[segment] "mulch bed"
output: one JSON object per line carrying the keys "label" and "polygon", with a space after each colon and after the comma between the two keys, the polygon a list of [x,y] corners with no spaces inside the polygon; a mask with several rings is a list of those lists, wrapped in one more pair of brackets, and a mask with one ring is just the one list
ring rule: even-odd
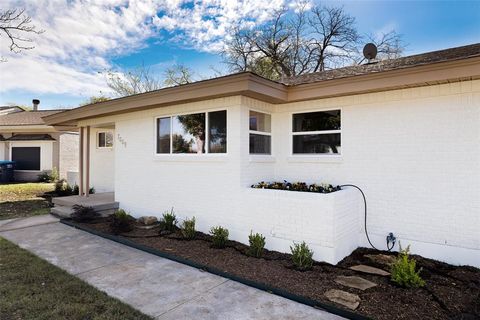
{"label": "mulch bed", "polygon": [[[384,264],[370,260],[366,255],[379,254],[392,255],[392,253],[363,248],[359,248],[336,265],[316,262],[311,271],[298,271],[294,269],[289,254],[265,250],[263,258],[255,258],[247,255],[247,246],[230,240],[226,249],[212,249],[209,235],[197,232],[195,240],[186,241],[182,238],[180,232],[159,236],[159,229],[145,230],[137,228],[120,236],[142,245],[232,274],[239,277],[281,289],[297,295],[328,304],[334,304],[323,295],[329,289],[338,289],[356,294],[362,299],[355,312],[374,319],[480,319],[480,269],[465,266],[459,267],[413,255],[417,261],[417,266],[423,268],[421,275],[426,282],[426,286],[418,289],[404,289],[393,284],[388,277],[365,274],[348,269],[351,265],[363,264],[388,270]],[[373,282],[378,285],[365,291],[343,286],[333,280],[339,275],[350,276],[356,275]],[[79,225],[112,235],[109,225],[109,218],[98,219],[93,223],[76,223]],[[336,306],[345,310],[340,304]]]}

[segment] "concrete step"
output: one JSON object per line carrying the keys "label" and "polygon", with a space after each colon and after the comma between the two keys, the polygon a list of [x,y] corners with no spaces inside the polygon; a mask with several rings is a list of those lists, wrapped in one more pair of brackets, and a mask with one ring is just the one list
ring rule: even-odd
{"label": "concrete step", "polygon": [[[55,205],[57,206],[50,208],[50,213],[55,216],[62,218],[70,218],[72,213],[74,211],[72,207],[68,206],[61,206]],[[117,208],[118,210],[118,206],[115,208],[106,208],[108,209],[97,208],[100,206],[93,206],[94,210],[102,216],[105,217],[110,215],[114,213]]]}
{"label": "concrete step", "polygon": [[72,206],[75,204],[86,206],[90,206],[93,207],[97,205],[101,206],[102,205],[110,205],[116,203],[114,199],[115,198],[114,193],[110,192],[111,193],[102,193],[92,194],[88,197],[75,195],[77,196],[56,197],[52,199],[52,202],[57,205],[66,206]]}
{"label": "concrete step", "polygon": [[50,212],[51,214],[62,218],[69,218],[73,212],[73,211],[72,207],[62,206],[56,206],[52,208],[51,207]]}

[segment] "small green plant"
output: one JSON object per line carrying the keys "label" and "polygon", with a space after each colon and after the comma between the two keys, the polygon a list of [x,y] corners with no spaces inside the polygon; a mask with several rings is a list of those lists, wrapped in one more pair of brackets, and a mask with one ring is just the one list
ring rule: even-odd
{"label": "small green plant", "polygon": [[409,253],[410,247],[408,246],[403,251],[401,247],[396,261],[393,264],[391,270],[391,280],[401,286],[407,288],[417,288],[425,286],[425,282],[420,276],[421,269],[416,272],[416,263],[415,259],[409,257]]}
{"label": "small green plant", "polygon": [[182,235],[184,238],[189,240],[194,239],[196,233],[195,224],[195,217],[190,218],[192,219],[185,219],[182,224],[181,227],[181,231]]}
{"label": "small green plant", "polygon": [[265,243],[265,238],[262,234],[258,233],[253,234],[253,232],[251,232],[249,236],[249,245],[248,254],[254,257],[260,258],[263,254]]}
{"label": "small green plant", "polygon": [[213,247],[218,248],[224,248],[228,239],[229,233],[227,229],[220,226],[216,226],[211,228],[210,233],[212,236],[212,243]]}
{"label": "small green plant", "polygon": [[295,266],[298,270],[308,270],[312,268],[313,264],[313,256],[314,252],[313,251],[309,249],[308,245],[304,242],[303,242],[299,244],[295,242],[293,248],[291,245],[292,260]]}
{"label": "small green plant", "polygon": [[133,228],[133,223],[134,219],[124,210],[123,209],[119,209],[115,211],[115,212],[112,216],[112,221],[111,219],[110,227],[112,231],[114,234],[118,234],[131,231]]}
{"label": "small green plant", "polygon": [[58,196],[69,196],[73,194],[73,188],[63,179],[59,180],[55,183],[55,194]]}
{"label": "small green plant", "polygon": [[72,220],[76,221],[77,222],[90,222],[96,218],[100,216],[101,215],[97,212],[91,207],[87,207],[79,205],[75,205],[71,208],[73,209],[73,213],[71,215]]}
{"label": "small green plant", "polygon": [[41,172],[38,176],[38,180],[39,182],[50,183],[55,182],[59,180],[59,175],[58,171],[56,167],[53,167],[52,170],[48,171],[48,170]]}
{"label": "small green plant", "polygon": [[160,223],[161,230],[168,231],[172,232],[175,231],[177,223],[177,219],[173,209],[173,207],[170,212],[166,211],[168,212],[163,213],[161,222]]}

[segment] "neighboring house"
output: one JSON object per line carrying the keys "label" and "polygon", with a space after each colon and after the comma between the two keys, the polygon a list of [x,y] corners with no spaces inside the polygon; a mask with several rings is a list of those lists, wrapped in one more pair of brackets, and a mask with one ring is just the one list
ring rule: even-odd
{"label": "neighboring house", "polygon": [[60,113],[66,110],[36,110],[36,105],[33,111],[26,111],[17,107],[0,107],[0,160],[12,160],[16,162],[15,181],[34,181],[38,180],[38,175],[44,171],[51,171],[54,167],[57,168],[62,178],[66,178],[68,171],[78,171],[78,150],[79,152],[78,132],[70,131],[59,131],[62,130],[76,130],[76,128],[69,128],[65,127],[57,128],[45,124],[42,117]]}
{"label": "neighboring house", "polygon": [[363,200],[357,190],[350,188],[329,194],[321,194],[249,188],[252,184],[261,181],[299,181],[357,185],[365,192],[368,209],[367,223],[370,238],[377,248],[386,249],[386,236],[392,232],[404,247],[410,244],[414,253],[457,264],[480,265],[480,44],[476,44],[386,61],[304,75],[277,82],[270,81],[251,73],[241,73],[89,105],[45,117],[48,125],[76,125],[81,131],[81,185],[83,192],[93,185],[97,191],[114,191],[116,201],[134,216],[160,215],[172,207],[181,218],[195,216],[199,230],[206,232],[214,225],[228,227],[232,239],[247,243],[250,230],[266,235],[267,248],[288,252],[290,244],[305,240],[314,251],[316,259],[336,263],[359,246],[369,246],[365,236]]}

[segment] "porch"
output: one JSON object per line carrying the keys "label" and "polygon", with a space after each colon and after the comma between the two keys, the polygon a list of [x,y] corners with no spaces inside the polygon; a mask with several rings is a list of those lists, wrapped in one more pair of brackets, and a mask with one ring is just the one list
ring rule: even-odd
{"label": "porch", "polygon": [[114,192],[106,192],[104,193],[91,194],[87,197],[78,195],[74,196],[61,197],[53,198],[52,201],[55,206],[51,209],[51,213],[60,217],[69,217],[73,212],[73,205],[80,205],[86,207],[91,207],[103,216],[111,214],[117,209],[119,208],[119,203],[115,201]]}

